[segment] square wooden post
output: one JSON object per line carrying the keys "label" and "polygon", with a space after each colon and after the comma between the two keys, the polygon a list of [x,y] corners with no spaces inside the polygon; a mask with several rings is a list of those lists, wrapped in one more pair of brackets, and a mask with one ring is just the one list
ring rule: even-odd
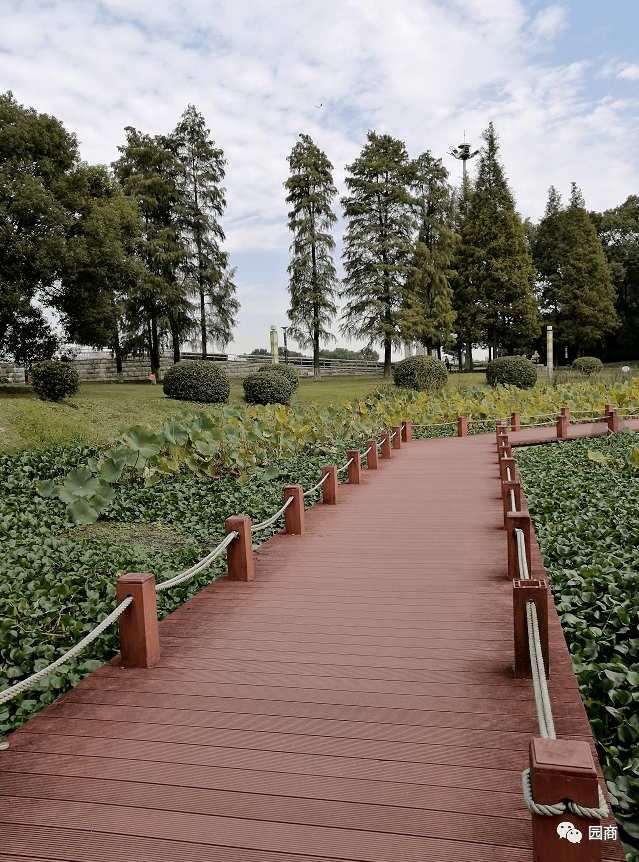
{"label": "square wooden post", "polygon": [[619,421],[617,413],[612,405],[606,405],[605,410],[605,420],[608,426],[608,430],[612,433],[619,433]]}
{"label": "square wooden post", "polygon": [[506,515],[507,547],[508,567],[508,579],[513,580],[521,577],[519,569],[518,550],[517,542],[515,534],[515,529],[521,529],[523,532],[526,551],[526,559],[529,576],[532,577],[531,564],[531,521],[529,513],[525,512],[508,512]]}
{"label": "square wooden post", "polygon": [[[507,511],[522,511],[521,488],[520,479],[502,480],[502,498],[504,514],[504,523],[505,523]],[[513,509],[510,491],[512,490],[514,493],[516,509]]]}
{"label": "square wooden post", "polygon": [[391,459],[391,447],[390,436],[388,430],[384,429],[381,433],[381,459]]}
{"label": "square wooden post", "polygon": [[301,484],[284,486],[284,504],[292,497],[293,501],[285,511],[285,533],[293,535],[303,535],[305,531],[304,505],[303,488]]}
{"label": "square wooden post", "polygon": [[371,449],[366,456],[367,460],[367,469],[378,470],[378,445],[376,439],[370,439],[366,441],[367,449]]}
{"label": "square wooden post", "polygon": [[464,416],[458,416],[457,421],[457,437],[466,437],[468,432],[468,418]]}
{"label": "square wooden post", "polygon": [[407,443],[412,442],[412,421],[402,421],[402,442]]}
{"label": "square wooden post", "polygon": [[254,576],[254,566],[250,517],[243,515],[228,517],[225,521],[225,530],[226,536],[233,531],[237,531],[239,535],[235,538],[227,548],[228,579],[236,581],[250,581]]}
{"label": "square wooden post", "polygon": [[337,467],[334,465],[325,465],[321,467],[321,479],[328,473],[329,477],[324,483],[322,487],[323,491],[323,504],[336,505],[338,501],[338,490]]}
{"label": "square wooden post", "polygon": [[512,412],[511,415],[511,422],[510,420],[511,431],[516,432],[521,430],[520,412]]}
{"label": "square wooden post", "polygon": [[515,480],[519,478],[517,472],[515,459],[511,456],[502,457],[500,461],[499,461],[500,477],[502,481],[508,481],[508,470],[510,470],[510,481]]}
{"label": "square wooden post", "polygon": [[349,484],[360,484],[361,464],[361,454],[359,450],[348,450],[347,455],[347,460],[353,459],[348,468],[348,480]]}
{"label": "square wooden post", "polygon": [[532,670],[527,621],[527,602],[533,600],[537,612],[538,625],[544,663],[545,675],[549,677],[548,613],[547,588],[545,581],[528,579],[524,580],[517,578],[513,580],[513,614],[515,669],[515,678],[532,678]]}
{"label": "square wooden post", "polygon": [[561,412],[557,418],[557,439],[564,440],[568,439],[569,415],[569,408],[561,408]]}
{"label": "square wooden post", "polygon": [[[584,740],[550,739],[533,738],[530,743],[529,761],[533,800],[538,804],[553,804],[566,798],[583,807],[598,807],[598,779],[589,744]],[[553,816],[532,814],[533,862],[600,862],[602,853],[602,840],[590,840],[589,828],[602,822],[566,812]]]}
{"label": "square wooden post", "polygon": [[133,599],[133,603],[118,617],[121,659],[123,667],[151,667],[156,664],[160,657],[155,578],[152,573],[129,573],[116,580],[116,600],[119,605],[129,594]]}
{"label": "square wooden post", "polygon": [[401,449],[402,444],[401,431],[401,426],[392,426],[392,435],[394,435],[392,441],[392,449]]}

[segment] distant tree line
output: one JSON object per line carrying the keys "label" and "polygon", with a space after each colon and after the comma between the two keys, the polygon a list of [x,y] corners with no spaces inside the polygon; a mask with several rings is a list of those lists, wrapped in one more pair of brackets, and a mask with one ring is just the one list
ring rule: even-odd
{"label": "distant tree line", "polygon": [[[370,357],[382,348],[385,374],[390,375],[391,348],[417,341],[429,354],[456,351],[470,362],[472,345],[486,346],[492,358],[502,353],[545,353],[545,325],[553,325],[558,357],[592,353],[605,360],[639,357],[639,197],[632,196],[616,209],[588,214],[580,191],[574,183],[567,206],[552,186],[543,218],[536,224],[521,220],[500,159],[497,135],[491,123],[485,132],[474,178],[454,189],[442,161],[427,151],[411,159],[402,141],[370,130],[360,155],[346,168],[346,193],[340,201],[346,225],[343,241],[344,278],[339,281],[334,263],[335,189],[332,163],[307,135],[301,135],[288,157],[289,176],[285,183],[293,241],[290,248],[288,332],[301,348],[312,348],[316,378],[322,356],[346,357],[347,351],[327,351],[339,298],[343,304],[339,328],[344,336],[366,340]],[[170,345],[177,362],[184,341],[197,340],[205,356],[208,342],[223,348],[231,339],[239,305],[221,223],[225,210],[225,156],[211,139],[203,117],[190,105],[171,133],[152,136],[127,126],[119,157],[109,168],[80,161],[77,141],[57,119],[20,106],[9,92],[0,97],[0,353],[24,362],[52,355],[57,343],[41,307],[58,311],[69,341],[113,350],[119,366],[126,353],[145,351],[157,375],[161,350]]]}
{"label": "distant tree line", "polygon": [[80,160],[77,141],[57,119],[20,106],[10,93],[0,96],[0,351],[24,362],[51,356],[56,348],[56,339],[41,309],[47,306],[59,312],[68,340],[114,351],[121,374],[123,354],[144,349],[151,357],[151,372],[158,374],[162,344],[170,342],[176,362],[184,339],[198,339],[205,355],[209,341],[224,347],[231,339],[238,305],[227,253],[220,248],[225,236],[220,222],[225,209],[224,154],[211,140],[203,117],[190,105],[171,134],[151,136],[128,126],[120,158],[110,167],[88,165]]}
{"label": "distant tree line", "polygon": [[402,141],[370,131],[359,158],[345,168],[348,194],[340,200],[346,224],[342,256],[346,277],[338,284],[332,257],[335,245],[330,229],[337,219],[331,208],[337,193],[333,183],[331,163],[307,135],[301,135],[289,158],[290,176],[286,183],[290,230],[293,234],[289,275],[291,333],[303,346],[313,346],[316,378],[319,374],[320,342],[334,337],[330,331],[338,296],[345,300],[339,327],[343,335],[363,338],[383,348],[386,377],[390,375],[391,349],[403,343],[420,343],[429,354],[457,351],[471,368],[472,344],[489,348],[489,358],[503,354],[545,352],[545,326],[553,325],[556,344],[566,349],[570,360],[587,351],[606,359],[639,357],[639,198],[632,196],[620,207],[602,214],[587,213],[580,190],[573,184],[569,205],[564,207],[557,192],[551,187],[546,213],[537,225],[521,221],[499,157],[498,139],[492,123],[484,133],[475,178],[456,189],[449,184],[446,167],[428,151],[411,160]]}

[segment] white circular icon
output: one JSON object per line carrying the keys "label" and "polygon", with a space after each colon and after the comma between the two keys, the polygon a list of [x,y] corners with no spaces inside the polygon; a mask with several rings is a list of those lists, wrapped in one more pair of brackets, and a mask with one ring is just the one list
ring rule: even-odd
{"label": "white circular icon", "polygon": [[580,843],[582,838],[582,834],[572,823],[565,821],[557,825],[557,832],[560,838],[566,838],[571,843]]}

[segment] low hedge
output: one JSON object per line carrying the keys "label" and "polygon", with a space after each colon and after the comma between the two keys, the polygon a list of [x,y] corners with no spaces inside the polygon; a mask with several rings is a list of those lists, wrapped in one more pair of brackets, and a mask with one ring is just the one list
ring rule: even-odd
{"label": "low hedge", "polygon": [[537,371],[535,365],[529,360],[519,356],[504,356],[496,359],[489,363],[486,369],[486,379],[489,385],[494,386],[500,384],[505,385],[509,384],[524,389],[535,387],[537,380]]}
{"label": "low hedge", "polygon": [[248,376],[243,380],[244,396],[246,401],[251,404],[262,404],[277,403],[285,405],[290,404],[290,399],[294,391],[286,376],[267,367],[259,372]]}
{"label": "low hedge", "polygon": [[587,356],[576,358],[572,364],[572,369],[586,377],[589,377],[600,372],[603,368],[603,364],[601,360],[595,357]]}
{"label": "low hedge", "polygon": [[278,363],[276,364],[266,364],[259,369],[259,373],[269,372],[271,371],[284,377],[290,384],[293,392],[297,390],[299,386],[299,374],[293,367],[287,364]]}
{"label": "low hedge", "polygon": [[230,393],[230,383],[227,374],[211,362],[204,360],[187,360],[175,364],[166,371],[163,382],[164,393],[167,397],[203,403],[218,403],[227,401]]}
{"label": "low hedge", "polygon": [[62,400],[65,396],[74,394],[78,391],[80,383],[77,369],[70,362],[49,360],[35,364],[32,373],[34,389],[41,400],[58,401]]}
{"label": "low hedge", "polygon": [[445,364],[433,356],[413,356],[400,361],[395,367],[393,373],[394,384],[398,387],[407,388],[419,391],[438,392],[446,385],[448,376]]}

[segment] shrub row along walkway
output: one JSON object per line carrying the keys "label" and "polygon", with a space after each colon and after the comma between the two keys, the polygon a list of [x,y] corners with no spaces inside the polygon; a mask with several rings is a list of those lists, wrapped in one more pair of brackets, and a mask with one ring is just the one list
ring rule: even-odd
{"label": "shrub row along walkway", "polygon": [[[307,512],[305,536],[276,535],[255,553],[255,579],[248,583],[217,581],[160,624],[162,658],[152,670],[122,669],[115,658],[10,737],[10,748],[0,754],[0,861],[35,859],[104,862],[146,859],[187,862],[308,862],[319,859],[396,862],[531,861],[531,816],[522,799],[521,772],[528,764],[528,742],[538,731],[532,681],[513,679],[512,585],[507,580],[506,546],[494,434],[478,436],[412,441],[373,471],[362,471],[362,485],[340,485],[338,506],[316,505]],[[556,612],[550,609],[550,689],[557,736],[592,739]],[[603,843],[604,859],[623,860],[620,844]],[[534,542],[532,576],[541,574],[541,558]]]}

